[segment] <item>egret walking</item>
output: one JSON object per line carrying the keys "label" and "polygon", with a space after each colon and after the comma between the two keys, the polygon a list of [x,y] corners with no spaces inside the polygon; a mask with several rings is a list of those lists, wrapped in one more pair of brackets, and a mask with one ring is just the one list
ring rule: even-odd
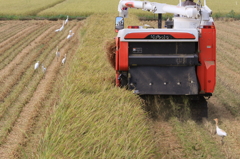
{"label": "egret walking", "polygon": [[66,21],[65,19],[65,24],[67,24],[68,20],[68,15]]}
{"label": "egret walking", "polygon": [[226,135],[227,137],[227,133],[218,127],[218,119],[217,118],[213,120],[216,122],[216,130],[217,136],[218,134],[221,138],[222,136],[222,141],[221,139],[223,145],[224,143],[224,141],[223,140]]}
{"label": "egret walking", "polygon": [[63,30],[64,28],[64,22],[63,20],[63,25],[61,26],[62,27],[56,30],[55,31],[55,32],[59,32]]}
{"label": "egret walking", "polygon": [[39,65],[39,61],[38,60],[36,64],[35,62],[34,69],[34,70],[38,69]]}
{"label": "egret walking", "polygon": [[66,61],[66,53],[65,56],[62,60],[62,64],[64,65]]}
{"label": "egret walking", "polygon": [[60,57],[60,52],[58,50],[58,45],[57,47],[56,55],[57,59],[58,62],[58,58]]}

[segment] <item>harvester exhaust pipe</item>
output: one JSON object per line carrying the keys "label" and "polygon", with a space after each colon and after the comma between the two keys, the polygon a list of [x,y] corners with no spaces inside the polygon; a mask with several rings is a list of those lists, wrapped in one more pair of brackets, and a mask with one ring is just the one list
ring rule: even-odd
{"label": "harvester exhaust pipe", "polygon": [[158,28],[162,28],[162,14],[160,12],[158,15]]}

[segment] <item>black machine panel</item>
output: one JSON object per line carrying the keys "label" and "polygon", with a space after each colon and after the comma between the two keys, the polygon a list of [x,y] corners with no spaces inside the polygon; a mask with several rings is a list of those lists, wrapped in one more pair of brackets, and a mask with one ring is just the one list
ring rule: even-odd
{"label": "black machine panel", "polygon": [[199,65],[198,55],[196,54],[167,54],[169,55],[163,54],[133,54],[129,55],[129,66],[192,66]]}
{"label": "black machine panel", "polygon": [[167,66],[163,67],[153,66],[138,66],[136,67],[130,67],[129,70],[129,81],[130,89],[134,89],[134,93],[142,95],[146,94],[150,94],[155,95],[153,94],[170,95],[194,95],[198,94],[199,88],[198,80],[197,80],[195,68],[194,66],[179,66],[175,67],[171,66],[167,67]]}
{"label": "black machine panel", "polygon": [[196,42],[129,42],[129,54],[197,54],[198,47],[198,43]]}

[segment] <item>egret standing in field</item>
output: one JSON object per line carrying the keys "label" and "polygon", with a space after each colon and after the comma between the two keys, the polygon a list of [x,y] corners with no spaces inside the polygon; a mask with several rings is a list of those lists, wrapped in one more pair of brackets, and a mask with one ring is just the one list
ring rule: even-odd
{"label": "egret standing in field", "polygon": [[216,130],[217,136],[218,134],[221,138],[222,136],[222,141],[221,139],[223,145],[224,143],[224,141],[223,140],[226,135],[227,137],[227,133],[218,127],[218,119],[217,118],[213,120],[216,122]]}
{"label": "egret standing in field", "polygon": [[75,34],[71,32],[73,31],[72,30],[70,30],[68,35],[67,38],[68,39],[69,39]]}
{"label": "egret standing in field", "polygon": [[67,16],[67,19],[65,21],[65,26],[68,22],[68,20],[69,16]]}
{"label": "egret standing in field", "polygon": [[64,65],[66,61],[66,53],[65,56],[62,60],[62,64]]}
{"label": "egret standing in field", "polygon": [[35,62],[34,69],[34,70],[38,69],[39,65],[39,61],[38,60],[36,64]]}
{"label": "egret standing in field", "polygon": [[63,25],[61,26],[62,27],[56,30],[55,31],[55,32],[59,32],[63,30],[64,28],[64,22],[63,20]]}
{"label": "egret standing in field", "polygon": [[73,30],[70,30],[68,35],[67,38],[68,40],[70,38],[72,31]]}
{"label": "egret standing in field", "polygon": [[58,58],[60,57],[60,52],[58,50],[58,45],[57,47],[56,55],[57,59],[58,62]]}

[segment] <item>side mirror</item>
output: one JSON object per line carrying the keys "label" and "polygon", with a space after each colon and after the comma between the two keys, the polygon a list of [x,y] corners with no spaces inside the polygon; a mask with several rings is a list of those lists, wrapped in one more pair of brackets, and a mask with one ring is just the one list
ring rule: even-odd
{"label": "side mirror", "polygon": [[124,29],[124,18],[122,17],[116,17],[115,22],[115,32],[117,32],[122,29]]}

